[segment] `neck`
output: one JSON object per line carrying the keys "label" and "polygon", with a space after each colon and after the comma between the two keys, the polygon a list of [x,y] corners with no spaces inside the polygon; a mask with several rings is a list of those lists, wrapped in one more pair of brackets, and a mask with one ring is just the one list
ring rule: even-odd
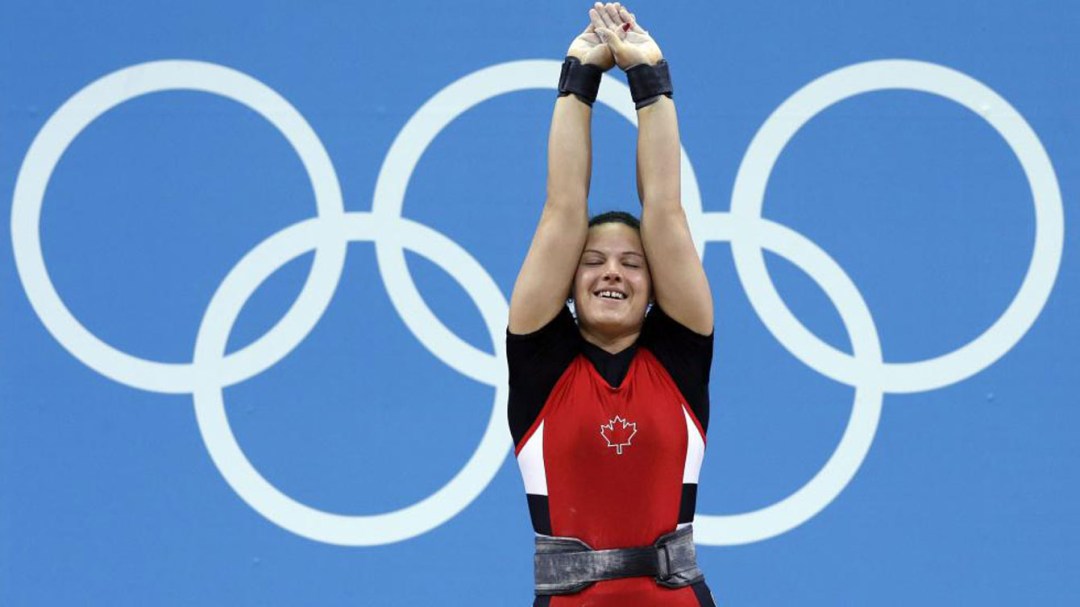
{"label": "neck", "polygon": [[580,328],[581,334],[586,341],[611,354],[615,354],[624,350],[634,344],[640,334],[640,329],[630,333],[614,335],[599,334],[584,328]]}

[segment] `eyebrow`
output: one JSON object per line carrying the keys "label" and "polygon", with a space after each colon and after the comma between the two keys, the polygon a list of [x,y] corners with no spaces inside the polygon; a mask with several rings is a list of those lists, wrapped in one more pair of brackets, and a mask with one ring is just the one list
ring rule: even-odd
{"label": "eyebrow", "polygon": [[[616,255],[621,255],[623,256],[630,255],[644,258],[644,255],[635,251],[625,251],[623,252],[616,253]],[[589,253],[595,253],[601,255],[607,255],[606,252],[594,249],[585,249],[582,254]]]}

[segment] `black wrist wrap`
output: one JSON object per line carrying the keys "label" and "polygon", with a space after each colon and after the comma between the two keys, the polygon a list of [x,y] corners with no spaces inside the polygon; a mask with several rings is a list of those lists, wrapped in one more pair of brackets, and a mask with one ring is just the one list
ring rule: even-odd
{"label": "black wrist wrap", "polygon": [[668,63],[662,59],[655,65],[640,64],[625,71],[631,92],[632,98],[638,110],[656,102],[661,94],[671,98],[673,92]]}
{"label": "black wrist wrap", "polygon": [[595,65],[581,63],[577,58],[567,56],[563,63],[558,85],[559,97],[573,93],[580,100],[591,107],[596,99],[603,71]]}

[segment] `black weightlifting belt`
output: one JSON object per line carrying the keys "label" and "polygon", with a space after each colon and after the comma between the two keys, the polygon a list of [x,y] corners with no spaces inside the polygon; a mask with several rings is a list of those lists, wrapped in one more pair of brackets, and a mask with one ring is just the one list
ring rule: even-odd
{"label": "black weightlifting belt", "polygon": [[599,581],[630,577],[648,576],[654,578],[659,585],[670,588],[678,588],[702,581],[704,576],[697,566],[691,526],[661,536],[652,546],[601,550],[595,550],[577,538],[537,535],[534,561],[535,571],[535,594],[540,595],[556,595],[576,593]]}

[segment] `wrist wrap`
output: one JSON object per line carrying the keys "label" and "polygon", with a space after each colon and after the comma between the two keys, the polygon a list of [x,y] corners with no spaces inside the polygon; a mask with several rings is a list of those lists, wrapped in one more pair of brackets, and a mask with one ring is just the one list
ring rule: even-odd
{"label": "wrist wrap", "polygon": [[628,81],[632,98],[635,103],[636,109],[641,109],[656,102],[661,94],[670,98],[673,92],[668,63],[662,59],[655,65],[640,64],[625,71]]}
{"label": "wrist wrap", "polygon": [[576,57],[566,57],[562,66],[558,87],[560,97],[573,93],[577,98],[591,107],[596,99],[603,71],[595,65],[581,63]]}

